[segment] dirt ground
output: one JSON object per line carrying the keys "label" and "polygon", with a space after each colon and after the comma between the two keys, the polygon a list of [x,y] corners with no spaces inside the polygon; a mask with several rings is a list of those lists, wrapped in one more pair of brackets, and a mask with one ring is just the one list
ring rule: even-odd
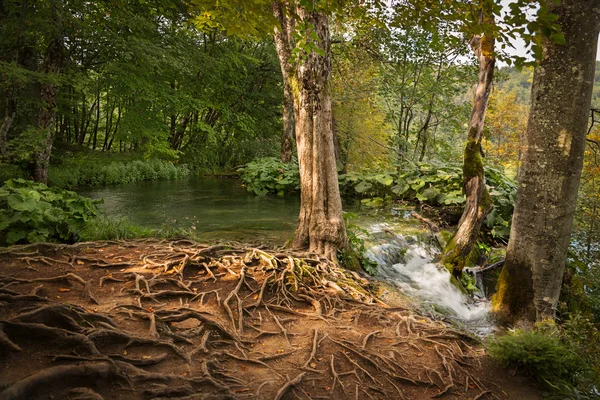
{"label": "dirt ground", "polygon": [[387,306],[371,294],[371,282],[314,255],[253,248],[232,244],[208,246],[185,240],[175,241],[144,240],[140,241],[83,243],[75,245],[36,245],[16,247],[0,251],[0,400],[9,399],[371,399],[539,399],[541,394],[530,381],[498,367],[474,338],[442,322],[433,321],[406,308]]}

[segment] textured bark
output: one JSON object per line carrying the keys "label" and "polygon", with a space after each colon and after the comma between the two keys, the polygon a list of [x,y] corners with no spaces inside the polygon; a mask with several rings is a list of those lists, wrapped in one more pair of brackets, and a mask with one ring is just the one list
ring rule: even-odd
{"label": "textured bark", "polygon": [[283,127],[280,158],[283,163],[290,163],[292,158],[294,135],[294,100],[291,85],[291,81],[294,69],[290,61],[291,51],[294,46],[294,41],[292,35],[294,27],[294,20],[288,15],[286,15],[286,7],[289,7],[289,1],[282,2],[276,1],[272,3],[274,15],[278,21],[278,25],[275,29],[274,34],[274,40],[282,72],[284,88],[283,121]]}
{"label": "textured bark", "polygon": [[442,262],[456,277],[460,276],[462,270],[468,262],[481,227],[484,220],[492,209],[493,204],[485,184],[483,161],[483,154],[481,144],[487,106],[493,80],[495,60],[493,55],[494,41],[492,37],[482,35],[473,38],[471,45],[479,60],[479,77],[475,92],[473,108],[468,127],[467,143],[463,154],[463,190],[466,196],[466,204],[460,220],[457,232],[444,251]]}
{"label": "textured bark", "polygon": [[334,151],[332,120],[331,90],[329,81],[331,69],[330,41],[327,15],[316,12],[310,12],[298,6],[295,12],[299,17],[312,24],[319,39],[318,46],[326,52],[324,57],[313,51],[306,55],[306,59],[298,64],[292,86],[294,97],[295,123],[301,186],[301,206],[298,227],[294,236],[293,247],[305,248],[336,260],[338,248],[347,246],[347,238],[343,218]]}
{"label": "textured bark", "polygon": [[5,117],[0,128],[0,157],[3,157],[5,154],[7,149],[8,133],[12,125],[16,112],[15,103],[12,97],[9,93],[13,91],[7,91],[7,104],[5,113]]}
{"label": "textured bark", "polygon": [[526,322],[554,318],[563,276],[583,162],[585,138],[593,86],[596,52],[599,30],[600,2],[596,0],[563,0],[559,6],[549,1],[550,11],[558,15],[566,40],[566,45],[558,45],[546,39],[543,44],[543,56],[535,71],[531,97],[532,101],[527,130],[523,144],[522,164],[519,171],[517,196],[506,260],[498,285],[498,289],[494,299],[494,309],[502,317]]}
{"label": "textured bark", "polygon": [[[41,105],[37,123],[37,128],[43,136],[43,142],[41,150],[34,154],[34,163],[33,178],[36,182],[40,182],[46,184],[48,179],[48,170],[54,135],[56,118],[56,111],[57,89],[56,84],[51,81],[42,84],[41,91]],[[50,42],[44,58],[43,70],[46,74],[58,76],[62,65],[64,44],[62,36],[59,34]],[[61,4],[61,0],[57,0],[53,6],[57,24],[59,26],[58,8]]]}

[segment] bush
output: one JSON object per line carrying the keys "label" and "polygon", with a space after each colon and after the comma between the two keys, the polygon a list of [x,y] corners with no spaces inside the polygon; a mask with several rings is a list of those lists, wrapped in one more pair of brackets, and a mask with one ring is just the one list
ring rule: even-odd
{"label": "bush", "polygon": [[96,206],[100,201],[94,200],[80,196],[73,192],[56,188],[48,188],[46,185],[20,179],[7,180],[4,186],[0,187],[0,245],[53,241],[58,242],[74,242],[79,239],[79,234],[86,225],[100,216],[100,212]]}
{"label": "bush", "polygon": [[6,164],[0,162],[0,185],[3,185],[7,180],[12,179],[22,179],[26,178],[26,174],[18,165],[12,164]]}
{"label": "bush", "polygon": [[103,165],[100,160],[84,159],[74,161],[65,161],[59,166],[51,167],[49,173],[49,181],[52,186],[71,188],[85,186],[89,187],[131,183],[151,180],[168,179],[178,179],[189,176],[190,171],[186,165],[176,165],[168,161],[156,160],[114,161]]}
{"label": "bush", "polygon": [[153,230],[148,228],[144,228],[131,223],[127,218],[108,218],[104,217],[89,221],[82,231],[79,237],[81,241],[106,240],[121,240],[142,238],[153,236]]}
{"label": "bush", "polygon": [[299,172],[297,163],[286,164],[273,157],[267,157],[254,160],[246,165],[245,167],[238,170],[241,174],[241,178],[246,186],[248,191],[260,196],[264,196],[268,194],[275,194],[282,196],[286,193],[298,191],[300,188]]}
{"label": "bush", "polygon": [[525,372],[552,392],[570,392],[580,391],[581,386],[586,386],[589,382],[588,378],[591,370],[581,357],[561,340],[561,335],[556,328],[546,329],[534,331],[524,331],[518,330],[501,337],[493,339],[489,342],[489,350],[491,355],[502,363],[506,367],[515,368],[522,368]]}
{"label": "bush", "polygon": [[[462,191],[462,166],[454,164],[430,163],[416,163],[402,171],[386,171],[374,173],[347,173],[339,176],[340,191],[344,197],[362,198],[361,203],[368,207],[380,207],[394,200],[402,200],[442,207],[461,206],[466,201]],[[285,164],[274,158],[261,158],[253,161],[239,171],[248,191],[263,196],[267,194],[283,195],[287,193],[298,191],[300,187],[298,168],[297,163]],[[494,202],[494,208],[484,223],[493,238],[507,238],[510,232],[510,223],[512,216],[517,186],[515,181],[507,177],[498,169],[487,167],[485,171],[487,187]]]}

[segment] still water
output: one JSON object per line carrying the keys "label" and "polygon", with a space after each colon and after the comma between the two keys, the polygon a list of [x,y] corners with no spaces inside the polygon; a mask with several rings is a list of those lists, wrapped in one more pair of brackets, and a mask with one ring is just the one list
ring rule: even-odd
{"label": "still water", "polygon": [[200,240],[212,240],[223,239],[250,242],[260,242],[281,245],[292,236],[298,217],[300,200],[298,196],[291,196],[283,198],[273,197],[259,197],[248,193],[238,180],[205,178],[191,177],[193,178],[171,181],[158,181],[83,190],[79,194],[94,198],[104,198],[104,204],[100,206],[108,217],[125,217],[135,224],[155,228],[167,225],[195,229]]}

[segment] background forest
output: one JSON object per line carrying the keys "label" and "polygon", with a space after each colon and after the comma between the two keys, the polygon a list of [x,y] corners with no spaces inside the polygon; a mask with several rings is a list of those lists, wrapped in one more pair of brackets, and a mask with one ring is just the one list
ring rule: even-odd
{"label": "background forest", "polygon": [[[252,33],[227,34],[192,12],[184,1],[162,0],[68,1],[59,9],[45,2],[6,0],[0,3],[0,182],[33,177],[43,154],[49,156],[48,186],[35,195],[53,203],[54,188],[75,189],[161,179],[178,179],[193,175],[216,176],[241,175],[248,190],[262,196],[292,196],[299,190],[298,161],[280,162],[283,126],[284,83],[272,35]],[[462,190],[462,153],[479,69],[466,40],[456,40],[452,26],[441,25],[436,35],[416,24],[395,30],[339,14],[331,20],[333,124],[340,188],[344,197],[359,199],[363,207],[376,209],[403,201],[438,210],[456,224],[465,200]],[[479,245],[484,253],[507,244],[519,170],[520,139],[527,127],[533,68],[498,67],[485,122],[483,143],[487,182],[496,208],[485,221]],[[558,316],[574,324],[567,326],[600,346],[600,186],[600,66],[598,62],[586,153],[566,280]],[[93,217],[82,211],[93,205],[72,200],[69,213],[81,223],[49,230],[41,225],[31,228],[26,199],[2,215],[0,245],[48,240],[72,241],[96,238],[93,230],[78,234]],[[41,133],[38,112],[49,104],[42,94],[45,87],[56,90],[56,120],[51,142]],[[18,188],[14,182],[0,191],[0,203]],[[57,34],[64,40],[64,48],[57,56],[54,45]],[[42,211],[39,218],[59,218]]]}

